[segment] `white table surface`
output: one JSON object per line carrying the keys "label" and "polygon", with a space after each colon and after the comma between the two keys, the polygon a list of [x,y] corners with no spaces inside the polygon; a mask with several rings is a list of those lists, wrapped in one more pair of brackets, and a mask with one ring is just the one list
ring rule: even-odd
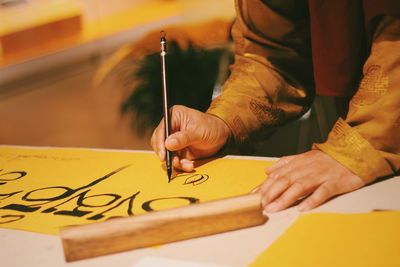
{"label": "white table surface", "polygon": [[[19,266],[41,267],[54,266],[67,266],[72,267],[85,266],[116,266],[120,267],[135,266],[137,262],[150,257],[169,259],[188,262],[186,266],[190,266],[189,262],[206,266],[210,264],[226,266],[245,266],[253,261],[260,253],[277,239],[296,219],[300,214],[295,206],[286,210],[273,214],[268,214],[269,219],[265,225],[220,234],[167,244],[156,248],[139,249],[70,263],[65,263],[60,237],[50,235],[7,229],[0,229],[0,266],[4,267]],[[353,192],[335,198],[310,212],[325,212],[354,213],[367,212],[377,209],[395,209],[400,210],[400,175],[365,187]],[[173,266],[166,263],[156,266]],[[272,158],[263,158],[270,161]]]}

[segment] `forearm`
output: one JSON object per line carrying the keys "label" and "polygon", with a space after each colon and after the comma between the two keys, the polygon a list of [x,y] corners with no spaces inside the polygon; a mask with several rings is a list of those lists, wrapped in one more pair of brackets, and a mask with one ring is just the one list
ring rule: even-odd
{"label": "forearm", "polygon": [[228,80],[223,87],[222,95],[215,99],[207,112],[217,116],[224,120],[231,130],[235,142],[239,144],[249,140],[255,140],[267,135],[277,127],[292,119],[296,118],[308,109],[313,97],[312,74],[309,52],[307,27],[306,18],[299,18],[296,14],[292,14],[292,18],[282,16],[260,1],[237,1],[237,12],[238,16],[233,28],[232,32],[235,43],[235,64],[231,67],[232,72]]}

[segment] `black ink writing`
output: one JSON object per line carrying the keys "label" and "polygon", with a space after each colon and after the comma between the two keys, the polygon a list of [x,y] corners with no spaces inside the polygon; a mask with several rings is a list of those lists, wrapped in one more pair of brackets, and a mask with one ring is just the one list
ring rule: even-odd
{"label": "black ink writing", "polygon": [[[26,176],[27,173],[23,171],[10,171],[12,172],[0,173],[0,185],[3,185],[10,181],[14,181],[22,178],[22,177]],[[0,172],[4,171],[2,170],[4,169],[0,169]]]}
{"label": "black ink writing", "polygon": [[[2,215],[4,216],[0,216],[1,220],[0,219],[0,224],[4,224],[14,222],[22,219],[26,216],[22,215]],[[4,219],[6,220],[3,220]]]}
{"label": "black ink writing", "polygon": [[151,205],[152,203],[162,201],[167,201],[173,199],[181,199],[186,200],[190,203],[188,204],[193,204],[199,202],[199,199],[191,197],[169,197],[165,198],[159,198],[147,201],[142,204],[142,209],[146,211],[152,211],[156,210],[152,208]]}
{"label": "black ink writing", "polygon": [[209,176],[206,174],[181,174],[183,175],[179,175],[175,178],[184,177],[186,177],[185,182],[182,184],[186,185],[191,184],[194,186],[196,186],[205,182],[209,179]]}
{"label": "black ink writing", "polygon": [[[21,190],[9,193],[0,193],[0,202],[7,199],[9,204],[0,207],[0,210],[9,212],[11,214],[0,215],[0,224],[5,224],[15,222],[29,217],[28,214],[37,213],[48,214],[54,216],[65,216],[81,218],[94,221],[117,217],[134,215],[134,205],[147,212],[158,210],[160,205],[170,204],[177,200],[190,205],[199,202],[199,198],[179,196],[164,197],[147,200],[136,205],[137,198],[140,194],[139,190],[124,196],[122,194],[107,192],[103,193],[93,193],[94,186],[114,176],[130,166],[128,165],[119,168],[82,186],[75,187],[63,186],[51,186],[25,191]],[[207,181],[210,177],[205,174],[182,174],[176,177],[184,180],[183,185],[190,185],[197,186]],[[17,180],[28,175],[26,171],[11,171],[3,172],[0,169],[0,181],[9,182]],[[12,214],[16,212],[20,214]]]}

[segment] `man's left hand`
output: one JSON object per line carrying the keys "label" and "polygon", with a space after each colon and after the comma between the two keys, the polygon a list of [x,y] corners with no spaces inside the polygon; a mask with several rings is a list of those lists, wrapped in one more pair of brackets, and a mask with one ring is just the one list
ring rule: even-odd
{"label": "man's left hand", "polygon": [[283,157],[275,164],[265,170],[269,177],[256,191],[262,195],[262,204],[266,212],[276,212],[284,209],[293,204],[301,198],[305,198],[301,202],[298,207],[299,211],[304,211],[314,208],[336,195],[352,191],[362,187],[366,184],[362,179],[353,173],[329,155],[319,150],[312,150],[298,155]]}

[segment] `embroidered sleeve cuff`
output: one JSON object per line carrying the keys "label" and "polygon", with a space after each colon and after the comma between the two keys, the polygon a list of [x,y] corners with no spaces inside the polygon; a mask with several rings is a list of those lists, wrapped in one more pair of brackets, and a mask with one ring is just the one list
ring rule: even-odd
{"label": "embroidered sleeve cuff", "polygon": [[212,105],[207,111],[208,114],[211,114],[218,117],[224,121],[228,126],[230,129],[234,142],[238,144],[243,144],[248,138],[248,132],[247,128],[244,123],[243,123],[241,118],[234,113],[230,112],[228,112],[224,109],[223,105]]}
{"label": "embroidered sleeve cuff", "polygon": [[314,144],[312,148],[321,150],[331,156],[355,174],[361,178],[367,183],[369,183],[380,177],[393,174],[393,170],[385,159],[378,150],[377,150],[354,129],[341,119],[339,119],[330,133],[326,142],[321,144]]}

